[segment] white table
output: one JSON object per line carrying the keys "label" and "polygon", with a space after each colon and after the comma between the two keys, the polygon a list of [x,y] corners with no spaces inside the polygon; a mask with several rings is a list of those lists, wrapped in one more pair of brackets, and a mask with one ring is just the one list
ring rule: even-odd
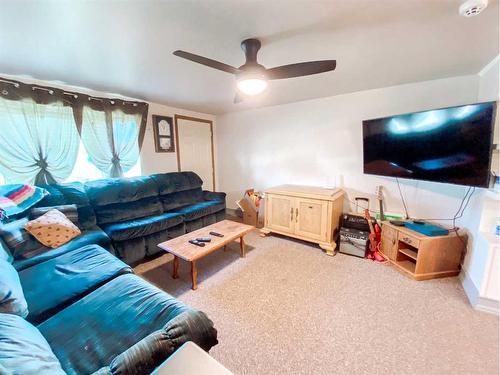
{"label": "white table", "polygon": [[176,351],[160,366],[151,375],[234,375],[206,352],[194,343],[190,341],[184,344]]}

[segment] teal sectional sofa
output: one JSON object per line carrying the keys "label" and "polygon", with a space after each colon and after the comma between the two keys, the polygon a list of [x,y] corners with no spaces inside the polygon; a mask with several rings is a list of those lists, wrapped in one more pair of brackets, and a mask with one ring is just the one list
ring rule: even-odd
{"label": "teal sectional sofa", "polygon": [[[42,250],[28,257],[23,246],[30,246],[31,238],[15,248],[9,247],[2,237],[9,225],[16,226],[16,220],[0,226],[0,374],[96,374],[148,374],[186,341],[193,341],[206,350],[217,344],[217,333],[211,321],[204,313],[191,308],[134,274],[131,265],[158,253],[156,245],[160,242],[222,219],[225,211],[225,194],[203,191],[201,178],[191,172],[179,172],[125,179],[109,179],[85,183],[69,183],[42,186],[50,192],[35,208],[69,205],[78,212],[78,225],[83,233],[60,248]],[[17,217],[17,226],[26,218]],[[28,218],[33,211],[25,213]]]}
{"label": "teal sectional sofa", "polygon": [[4,243],[0,242],[0,374],[47,375],[72,374],[149,374],[185,342],[194,341],[207,351],[217,343],[217,333],[212,323],[204,313],[190,308],[178,300],[135,275],[130,267],[98,245],[90,245],[73,249],[47,260],[40,256],[35,256],[31,265],[18,271],[14,268],[20,266]]}
{"label": "teal sectional sofa", "polygon": [[72,183],[49,185],[43,185],[51,194],[36,206],[48,206],[74,204],[78,205],[78,214],[87,232],[83,235],[106,236],[106,239],[101,238],[99,244],[107,248],[119,258],[129,265],[138,264],[142,259],[158,254],[161,250],[156,246],[159,243],[224,219],[226,206],[225,193],[202,191],[202,179],[193,172],[174,172],[130,178],[118,178],[98,180],[85,183]]}

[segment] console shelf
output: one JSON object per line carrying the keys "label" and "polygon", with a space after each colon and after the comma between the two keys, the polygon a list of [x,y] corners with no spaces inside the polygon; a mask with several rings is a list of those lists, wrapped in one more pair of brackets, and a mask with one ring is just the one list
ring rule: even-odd
{"label": "console shelf", "polygon": [[464,248],[464,244],[467,243],[467,236],[462,234],[458,237],[454,232],[445,236],[430,237],[411,230],[404,227],[399,227],[384,221],[382,228],[382,238],[381,251],[386,258],[400,271],[404,274],[411,277],[416,280],[424,280],[458,275],[460,271],[460,262]]}
{"label": "console shelf", "polygon": [[417,260],[418,252],[411,249],[408,249],[402,248],[398,250],[401,253],[411,258],[416,261]]}

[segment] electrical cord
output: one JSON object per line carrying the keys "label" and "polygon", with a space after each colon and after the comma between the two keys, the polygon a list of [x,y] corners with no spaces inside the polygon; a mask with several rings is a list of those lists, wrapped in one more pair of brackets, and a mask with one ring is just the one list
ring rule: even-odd
{"label": "electrical cord", "polygon": [[402,201],[405,212],[405,219],[409,219],[410,218],[408,212],[407,206],[405,201],[400,185],[399,180],[396,176],[396,180],[400,196],[400,197]]}
{"label": "electrical cord", "polygon": [[[462,217],[469,203],[471,198],[475,191],[476,187],[469,187],[466,192],[460,203],[459,207],[453,218],[419,218],[419,220],[426,221],[451,221],[453,226],[453,227],[448,230],[454,231],[458,234],[458,229],[456,226],[456,220]],[[407,218],[409,218],[407,207],[406,203],[399,184],[398,178],[396,178],[400,194],[403,204]],[[358,203],[348,198],[347,199],[350,203],[355,205]],[[371,213],[376,214],[379,212],[375,210],[367,209]],[[462,240],[460,236],[458,237]]]}
{"label": "electrical cord", "polygon": [[[453,222],[453,231],[454,229],[456,235],[462,243],[465,251],[467,247],[467,244],[461,237],[458,232],[459,228],[456,225],[456,220],[462,217],[469,203],[471,198],[475,191],[475,187],[471,188],[473,189],[469,188],[469,189],[464,197],[462,201],[463,207],[462,211],[459,210],[455,216]],[[470,193],[467,197],[467,195],[470,191]],[[467,199],[465,201],[465,196]]]}

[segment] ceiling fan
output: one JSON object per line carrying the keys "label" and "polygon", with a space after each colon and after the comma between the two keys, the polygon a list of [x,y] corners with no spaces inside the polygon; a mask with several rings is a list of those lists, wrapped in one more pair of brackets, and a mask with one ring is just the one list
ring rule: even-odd
{"label": "ceiling fan", "polygon": [[[257,39],[252,38],[241,41],[241,47],[245,54],[246,59],[245,64],[237,68],[224,63],[184,51],[180,50],[174,51],[173,54],[188,60],[219,70],[236,75],[238,91],[246,95],[258,95],[266,89],[268,80],[284,79],[304,76],[326,72],[334,70],[336,66],[336,60],[325,60],[305,62],[285,65],[267,69],[262,65],[257,62],[257,54],[261,46],[261,42]],[[243,98],[237,92],[234,102],[239,103]]]}

